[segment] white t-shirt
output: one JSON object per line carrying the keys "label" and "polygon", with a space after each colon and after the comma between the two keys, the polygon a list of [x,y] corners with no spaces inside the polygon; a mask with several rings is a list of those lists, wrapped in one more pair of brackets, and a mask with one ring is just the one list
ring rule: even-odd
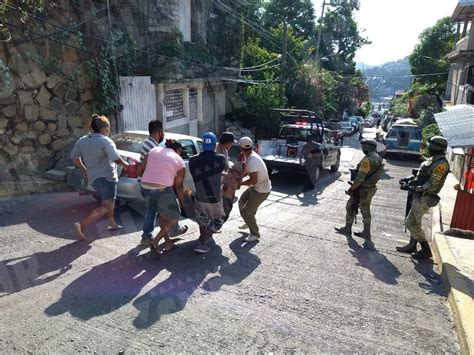
{"label": "white t-shirt", "polygon": [[254,186],[255,190],[260,193],[267,193],[271,192],[271,188],[272,188],[267,169],[265,164],[262,158],[256,153],[252,151],[252,154],[248,157],[246,162],[247,166],[247,172],[250,173],[257,172],[257,182]]}

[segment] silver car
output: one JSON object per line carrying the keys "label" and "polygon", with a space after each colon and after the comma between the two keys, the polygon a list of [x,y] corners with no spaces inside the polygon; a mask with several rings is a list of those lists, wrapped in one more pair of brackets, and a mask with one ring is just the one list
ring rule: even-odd
{"label": "silver car", "polygon": [[[117,171],[119,178],[117,190],[117,199],[129,202],[143,199],[141,192],[140,184],[137,179],[136,166],[140,159],[140,153],[142,145],[145,140],[149,135],[147,131],[126,131],[128,132],[118,133],[110,138],[115,142],[118,151],[122,158],[130,164],[128,168],[124,168],[121,166],[117,166]],[[199,154],[202,150],[202,143],[201,139],[192,136],[170,133],[165,133],[165,139],[173,139],[179,141],[183,147],[182,158],[184,159],[186,167],[186,173],[184,183],[184,187],[194,191],[194,184],[188,166],[189,158],[194,155]],[[90,193],[94,198],[99,199],[93,187],[87,181],[77,167],[71,166],[67,168],[67,184],[82,193]]]}

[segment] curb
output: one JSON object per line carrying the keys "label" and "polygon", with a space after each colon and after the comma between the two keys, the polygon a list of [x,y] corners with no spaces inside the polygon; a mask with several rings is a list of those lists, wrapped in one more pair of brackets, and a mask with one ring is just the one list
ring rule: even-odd
{"label": "curb", "polygon": [[[447,298],[454,320],[462,354],[474,354],[474,303],[469,286],[466,281],[465,277],[459,273],[455,258],[450,249],[445,235],[433,228],[432,245],[433,254],[438,264],[442,278],[446,286],[446,290],[448,294]],[[439,209],[435,208],[435,216]],[[433,227],[435,227],[435,222],[434,220]]]}

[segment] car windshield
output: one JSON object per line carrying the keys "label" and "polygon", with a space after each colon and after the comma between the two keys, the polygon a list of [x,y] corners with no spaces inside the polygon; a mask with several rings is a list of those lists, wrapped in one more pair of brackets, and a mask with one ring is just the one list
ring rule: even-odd
{"label": "car windshield", "polygon": [[129,151],[129,152],[140,153],[141,149],[143,143],[147,137],[146,135],[127,133],[119,133],[111,137],[111,138],[115,143],[118,150]]}
{"label": "car windshield", "polygon": [[310,130],[309,128],[297,127],[282,127],[281,131],[280,132],[280,139],[300,140],[306,141],[311,134],[315,138],[319,138],[320,136],[319,131],[314,129]]}

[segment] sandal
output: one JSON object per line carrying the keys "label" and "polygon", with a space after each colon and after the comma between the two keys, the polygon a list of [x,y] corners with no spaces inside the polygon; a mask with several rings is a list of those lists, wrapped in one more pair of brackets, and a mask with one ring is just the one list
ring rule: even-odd
{"label": "sandal", "polygon": [[178,228],[178,230],[175,236],[179,236],[185,234],[188,230],[188,226],[186,225],[183,226]]}
{"label": "sandal", "polygon": [[151,253],[158,256],[162,254],[161,253],[157,246],[152,242],[151,242],[149,246]]}
{"label": "sandal", "polygon": [[162,250],[164,252],[162,253],[167,253],[172,251],[178,248],[179,246],[180,245],[173,244],[173,247],[170,249],[166,249],[164,246]]}
{"label": "sandal", "polygon": [[113,231],[123,229],[123,226],[121,225],[118,225],[114,226],[107,226],[107,230],[109,231]]}

